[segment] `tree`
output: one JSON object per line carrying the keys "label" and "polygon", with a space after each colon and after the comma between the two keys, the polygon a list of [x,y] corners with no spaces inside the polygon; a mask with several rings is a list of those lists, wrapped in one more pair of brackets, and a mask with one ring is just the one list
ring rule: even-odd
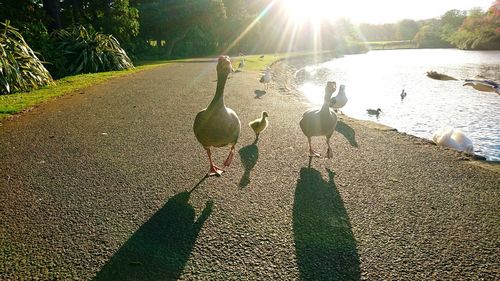
{"label": "tree", "polygon": [[137,3],[140,15],[140,28],[141,36],[147,40],[154,40],[158,42],[165,41],[166,43],[165,55],[170,56],[177,43],[185,39],[191,29],[200,28],[206,32],[210,32],[212,27],[226,19],[224,3],[220,0],[151,0]]}
{"label": "tree", "polygon": [[462,11],[454,9],[454,10],[447,11],[440,19],[442,28],[441,33],[441,38],[445,40],[448,40],[452,34],[456,32],[460,27],[464,21],[467,15],[466,11]]}
{"label": "tree", "polygon": [[466,18],[458,31],[454,33],[449,37],[449,41],[453,44],[462,49],[493,49],[497,50],[500,49],[500,24],[500,14],[498,10],[500,7],[500,1],[497,0],[490,8],[487,12],[483,12],[480,8],[470,10]]}
{"label": "tree", "polygon": [[417,45],[418,48],[434,48],[453,47],[449,43],[443,40],[441,34],[441,19],[432,19],[428,20],[422,22],[422,26],[415,36],[413,40]]}
{"label": "tree", "polygon": [[399,21],[396,25],[396,36],[398,40],[412,40],[415,36],[419,29],[419,27],[416,21],[408,19],[406,19]]}

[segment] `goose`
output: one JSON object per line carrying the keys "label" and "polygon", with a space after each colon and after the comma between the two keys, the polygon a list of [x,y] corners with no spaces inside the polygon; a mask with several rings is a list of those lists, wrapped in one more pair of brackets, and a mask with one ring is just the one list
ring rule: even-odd
{"label": "goose", "polygon": [[376,116],[377,117],[377,121],[380,113],[381,112],[383,111],[379,108],[377,110],[371,109],[367,109],[367,113],[370,115]]}
{"label": "goose", "polygon": [[259,136],[259,134],[267,128],[268,124],[268,119],[267,121],[268,113],[265,111],[263,111],[261,117],[249,122],[249,126],[253,129],[256,135],[255,139],[254,144],[257,143]]}
{"label": "goose", "polygon": [[215,95],[207,108],[203,109],[196,115],[193,127],[194,133],[197,139],[205,149],[207,153],[210,165],[210,169],[206,176],[219,176],[225,171],[213,164],[210,147],[222,147],[227,145],[231,145],[230,151],[228,156],[224,163],[224,167],[228,167],[231,163],[234,155],[234,150],[240,134],[241,125],[238,115],[231,109],[226,107],[224,101],[224,89],[229,73],[233,71],[229,56],[220,56],[218,60],[217,69],[217,85]]}
{"label": "goose", "polygon": [[337,95],[334,97],[330,99],[330,107],[332,107],[335,111],[341,108],[346,104],[348,100],[345,94],[345,85],[340,85],[340,88]]}
{"label": "goose", "polygon": [[455,78],[448,75],[436,72],[431,70],[432,71],[427,71],[426,75],[430,78],[437,80],[459,80]]}
{"label": "goose", "polygon": [[266,87],[267,90],[268,86],[268,83],[270,83],[272,79],[272,76],[271,71],[268,67],[268,69],[266,69],[265,73],[260,79],[260,83],[264,83]]}
{"label": "goose", "polygon": [[495,92],[500,95],[500,86],[499,84],[489,80],[476,80],[466,79],[464,84],[462,85],[465,86],[471,86],[475,89],[479,91],[490,92]]}
{"label": "goose", "polygon": [[472,142],[461,130],[446,126],[441,128],[434,133],[433,138],[433,142],[438,145],[452,148],[456,150],[463,151],[469,154],[473,154],[473,146]]}
{"label": "goose", "polygon": [[239,61],[238,69],[240,69],[244,68],[245,64],[245,62],[244,58],[241,58],[240,63]]}
{"label": "goose", "polygon": [[333,155],[330,145],[330,139],[334,131],[337,124],[337,116],[329,106],[332,93],[336,90],[336,83],[331,81],[327,83],[325,88],[324,103],[320,109],[310,109],[304,112],[299,124],[302,131],[308,140],[309,150],[309,157],[320,157],[321,155],[313,150],[311,144],[311,137],[316,136],[325,136],[328,148],[327,151],[327,157],[332,159]]}
{"label": "goose", "polygon": [[403,89],[400,95],[401,96],[401,100],[403,100],[407,95],[407,91],[406,93],[404,89]]}

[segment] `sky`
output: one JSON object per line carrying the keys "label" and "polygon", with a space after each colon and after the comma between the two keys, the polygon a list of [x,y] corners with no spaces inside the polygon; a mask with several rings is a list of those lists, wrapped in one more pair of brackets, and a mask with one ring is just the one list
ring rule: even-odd
{"label": "sky", "polygon": [[341,0],[350,3],[345,6],[347,17],[354,22],[359,23],[363,22],[368,23],[389,23],[396,22],[402,19],[411,19],[418,20],[439,17],[447,11],[452,9],[467,10],[475,7],[479,7],[486,10],[493,4],[494,0],[407,0]]}
{"label": "sky", "polygon": [[486,10],[493,4],[494,0],[280,0],[281,3],[291,18],[299,22],[320,19],[329,19],[348,18],[354,23],[370,23],[374,24],[387,23],[393,23],[403,19],[407,19],[420,20],[438,17],[442,15],[446,12],[453,9],[466,10],[477,7]]}

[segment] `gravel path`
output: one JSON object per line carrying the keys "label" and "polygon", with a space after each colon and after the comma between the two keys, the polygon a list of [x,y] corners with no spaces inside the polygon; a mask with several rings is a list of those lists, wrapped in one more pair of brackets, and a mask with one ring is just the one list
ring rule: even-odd
{"label": "gravel path", "polygon": [[[343,117],[332,139],[334,159],[315,159],[308,165],[306,138],[301,133],[298,122],[307,105],[292,95],[283,94],[277,83],[262,96],[258,73],[232,73],[226,88],[226,104],[238,113],[242,122],[242,133],[233,164],[222,177],[202,178],[208,169],[206,155],[191,131],[195,114],[209,103],[215,91],[215,61],[198,60],[190,63],[178,63],[120,78],[53,101],[2,124],[0,134],[0,280],[173,280],[500,280],[500,174],[496,165],[493,170],[483,168],[461,154],[380,126]],[[270,127],[261,134],[259,145],[252,145],[254,135],[246,123],[258,117],[263,109],[269,112]],[[228,147],[214,150],[216,162],[221,164],[229,151]],[[323,154],[327,149],[322,138],[312,142]]]}

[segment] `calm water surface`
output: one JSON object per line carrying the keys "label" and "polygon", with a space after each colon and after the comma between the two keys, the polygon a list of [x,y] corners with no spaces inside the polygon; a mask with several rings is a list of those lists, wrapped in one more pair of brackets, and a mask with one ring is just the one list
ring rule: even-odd
{"label": "calm water surface", "polygon": [[[349,100],[342,112],[349,116],[359,119],[372,120],[395,128],[401,131],[431,140],[434,132],[444,125],[461,129],[473,142],[476,154],[486,156],[489,161],[500,161],[500,95],[495,93],[479,92],[470,87],[463,87],[463,79],[487,79],[500,82],[500,51],[464,51],[452,49],[424,49],[422,50],[403,50],[371,51],[365,54],[347,56],[304,68],[311,76],[298,87],[312,104],[322,104],[325,83],[330,79],[346,86],[346,94]],[[431,69],[457,78],[460,81],[441,81],[428,78],[425,73]],[[369,108],[382,110],[378,120],[365,112]],[[403,88],[408,94],[402,102],[400,95]]]}

